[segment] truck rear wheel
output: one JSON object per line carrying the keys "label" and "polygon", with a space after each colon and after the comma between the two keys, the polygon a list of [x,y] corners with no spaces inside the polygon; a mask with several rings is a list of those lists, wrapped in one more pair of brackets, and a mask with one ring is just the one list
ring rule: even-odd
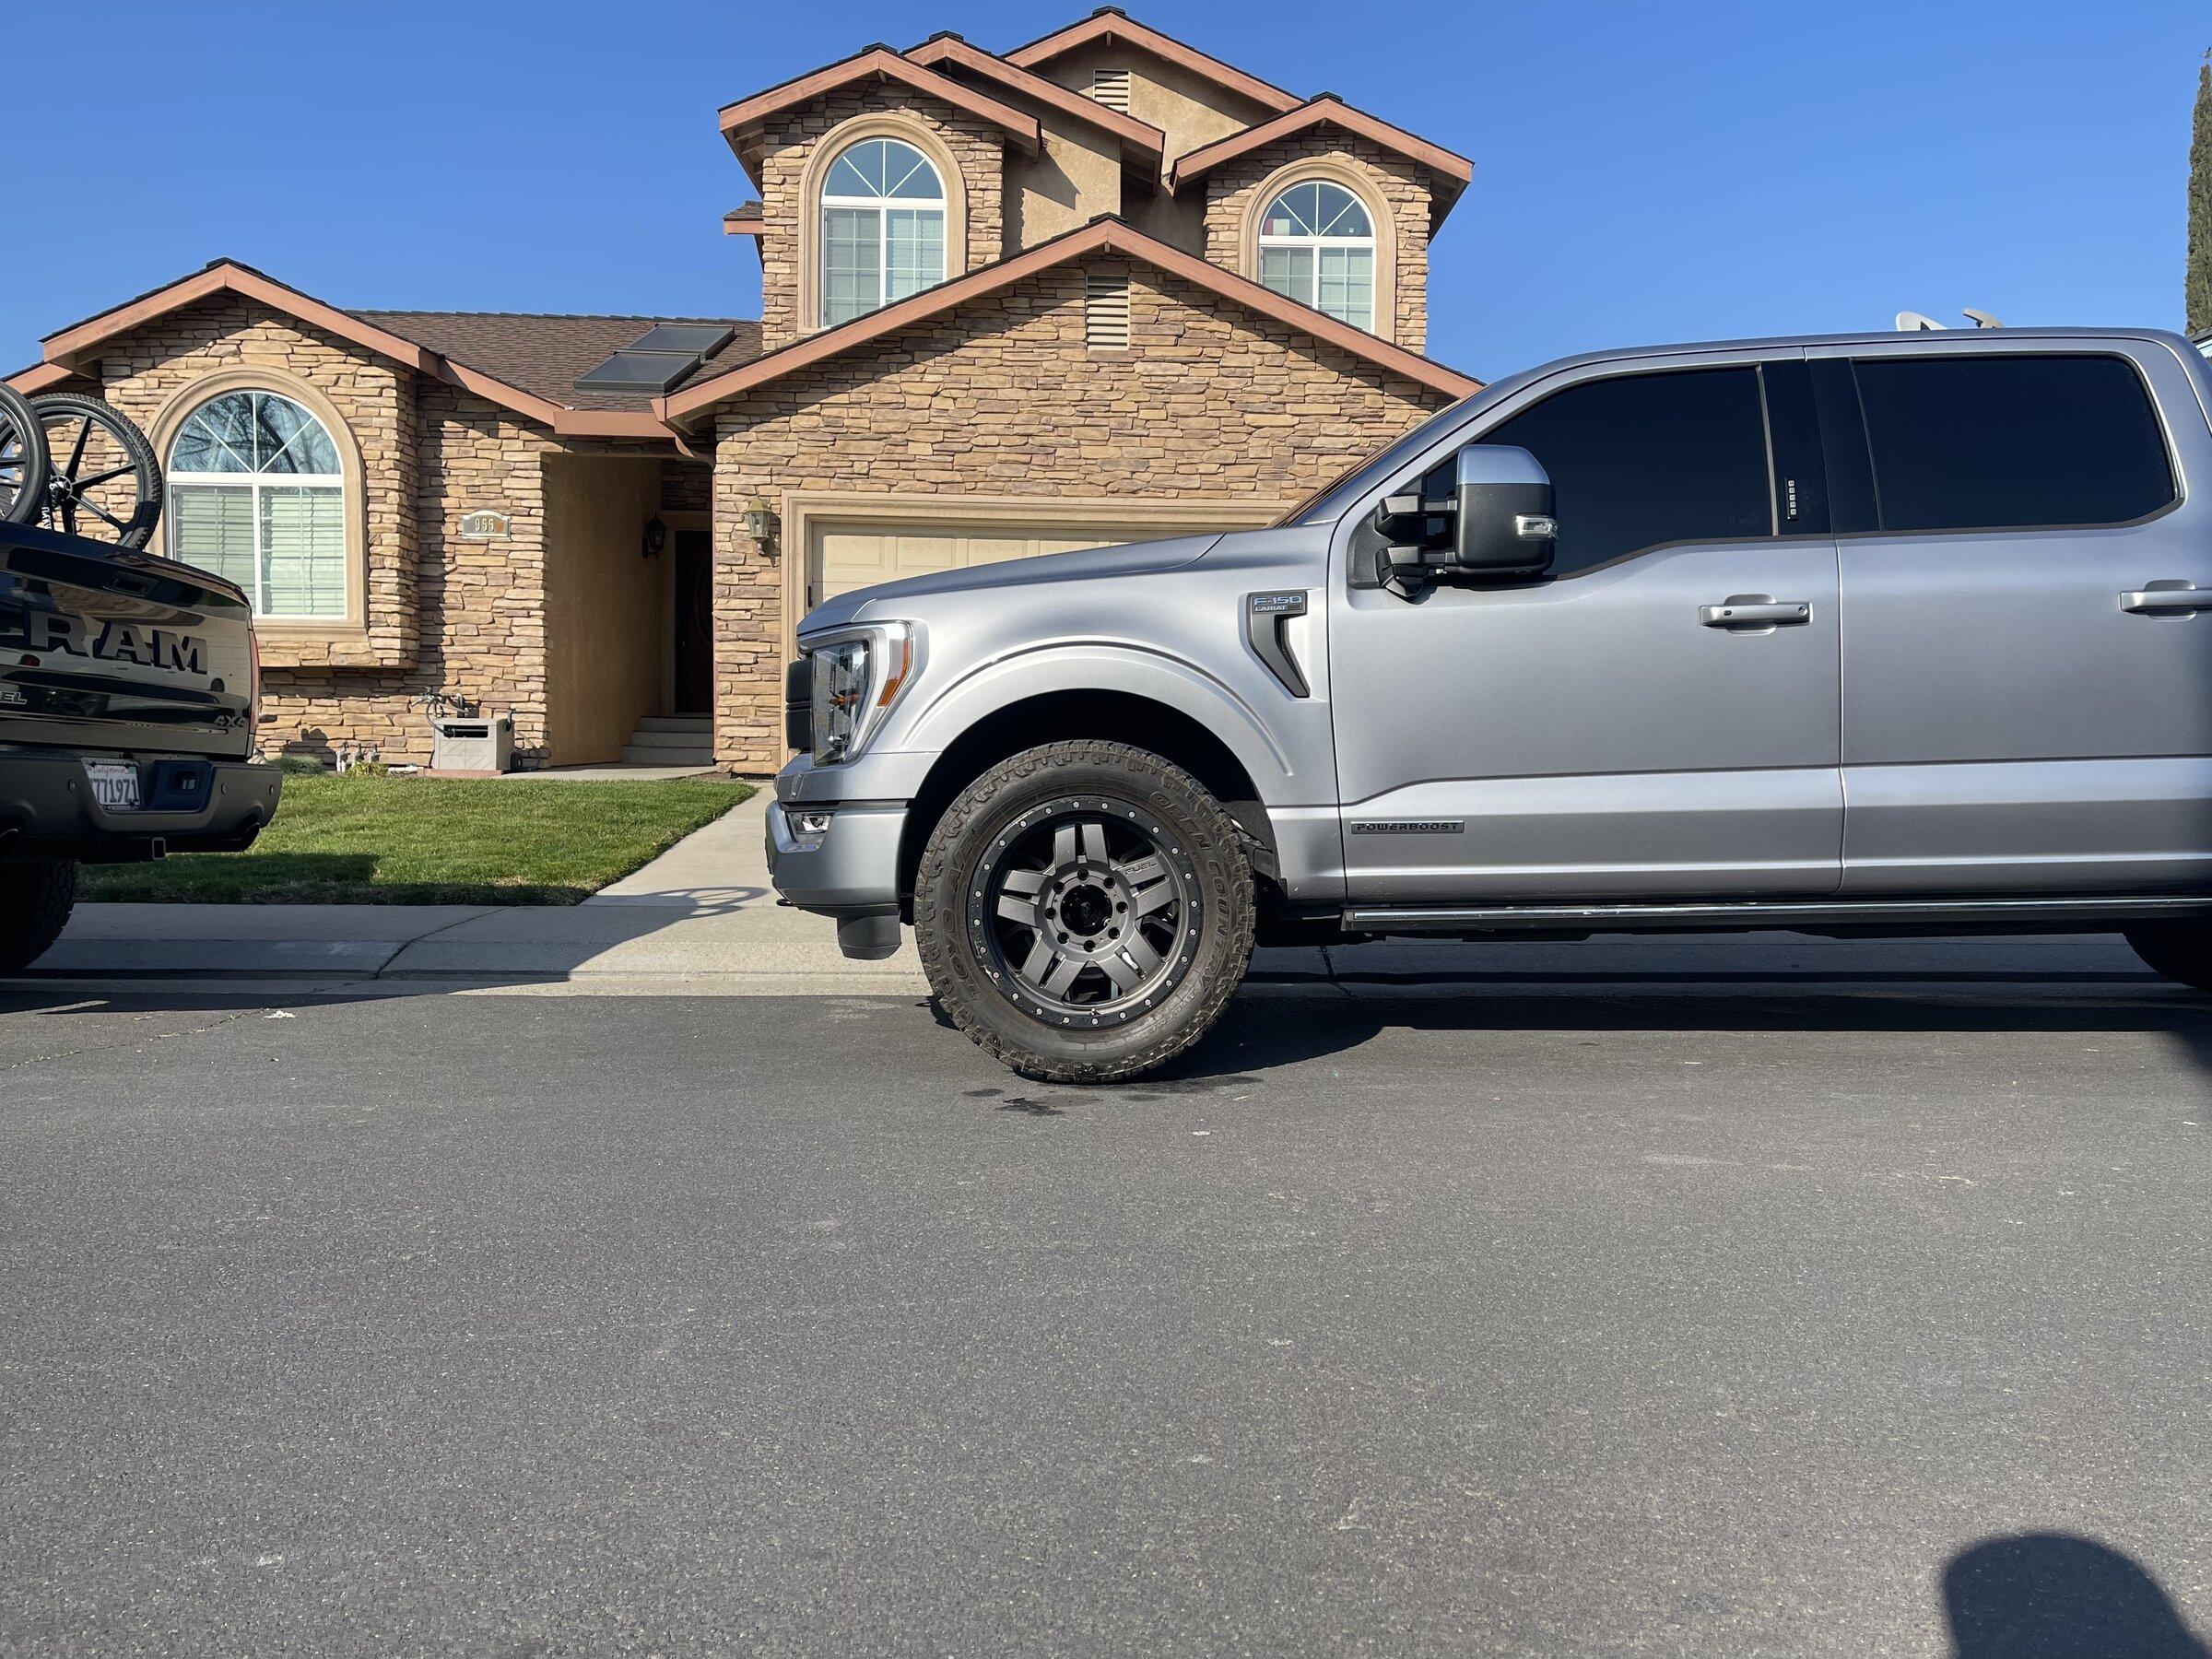
{"label": "truck rear wheel", "polygon": [[1106,1082],[1139,1075],[1184,1050],[1210,1029],[1241,980],[1253,941],[1253,877],[1235,824],[1218,803],[1182,769],[1131,745],[1077,740],[1042,746],[1007,759],[982,774],[952,803],[931,834],[918,870],[914,904],[920,957],[938,1001],[955,1024],[992,1054],[1024,1075],[1055,1082]]}
{"label": "truck rear wheel", "polygon": [[73,858],[0,865],[0,975],[18,972],[42,956],[60,935],[69,919],[76,892],[77,865]]}
{"label": "truck rear wheel", "polygon": [[2128,942],[2146,964],[2158,972],[2202,992],[2212,992],[2212,926],[2142,928],[2127,933]]}

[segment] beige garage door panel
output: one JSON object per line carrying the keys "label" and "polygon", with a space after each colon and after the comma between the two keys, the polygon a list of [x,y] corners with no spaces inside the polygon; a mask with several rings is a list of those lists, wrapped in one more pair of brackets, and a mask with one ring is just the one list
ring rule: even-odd
{"label": "beige garage door panel", "polygon": [[855,588],[900,578],[1012,559],[1203,532],[1204,526],[1185,523],[1171,526],[1123,522],[1039,527],[973,523],[901,524],[879,521],[817,521],[811,533],[810,606]]}

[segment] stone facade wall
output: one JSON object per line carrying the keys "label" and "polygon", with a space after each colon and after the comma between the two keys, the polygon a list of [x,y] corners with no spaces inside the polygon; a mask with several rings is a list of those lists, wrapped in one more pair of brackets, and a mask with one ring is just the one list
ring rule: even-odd
{"label": "stone facade wall", "polygon": [[[413,664],[377,672],[312,668],[265,673],[263,739],[267,747],[322,754],[346,744],[372,746],[388,761],[428,761],[430,735],[414,699],[438,690],[513,717],[516,756],[525,762],[542,760],[547,743],[545,573],[547,551],[541,457],[559,446],[542,429],[470,394],[440,382],[423,382],[415,400],[418,430],[417,497],[422,545],[418,578],[421,643]],[[491,542],[462,542],[456,533],[463,513],[488,509],[510,515],[509,535]]]}
{"label": "stone facade wall", "polygon": [[1311,161],[1356,171],[1387,206],[1391,222],[1391,295],[1377,295],[1379,330],[1398,345],[1418,353],[1426,348],[1428,260],[1432,190],[1424,169],[1353,135],[1331,131],[1311,131],[1267,145],[1221,165],[1206,177],[1206,257],[1212,263],[1256,280],[1257,268],[1248,268],[1244,241],[1247,221],[1267,205],[1258,199],[1263,189],[1286,165]]}
{"label": "stone facade wall", "polygon": [[366,612],[360,630],[265,629],[264,665],[272,667],[323,665],[404,668],[418,649],[417,471],[419,444],[411,371],[251,300],[228,295],[182,309],[108,346],[99,371],[105,396],[161,444],[161,420],[189,390],[214,375],[233,371],[265,372],[269,389],[279,392],[302,383],[334,406],[360,453],[362,520],[365,524]]}
{"label": "stone facade wall", "polygon": [[712,512],[713,467],[710,462],[672,459],[662,462],[660,474],[659,506],[662,512]]}
{"label": "stone facade wall", "polygon": [[1245,501],[1300,497],[1448,401],[1443,395],[1147,266],[1103,258],[1094,268],[1131,276],[1131,348],[1091,353],[1084,343],[1085,267],[1065,265],[750,393],[719,416],[715,477],[717,758],[742,771],[769,771],[781,763],[782,559],[806,558],[796,544],[773,553],[743,533],[738,516],[747,499],[797,490],[856,491],[881,497],[976,494]]}
{"label": "stone facade wall", "polygon": [[[546,429],[459,388],[428,379],[251,300],[224,296],[172,313],[108,346],[100,371],[102,393],[151,433],[185,392],[213,375],[253,371],[278,393],[303,384],[328,400],[360,452],[367,627],[264,622],[263,747],[327,756],[343,745],[372,748],[386,761],[427,761],[430,734],[412,699],[438,690],[513,717],[517,756],[525,764],[544,759],[548,748],[544,456],[562,450],[660,458],[659,447],[609,442],[560,443]],[[666,463],[661,492],[689,507],[708,504],[711,471],[703,463]],[[497,542],[462,542],[456,534],[462,514],[483,508],[509,515],[510,534]]]}
{"label": "stone facade wall", "polygon": [[951,153],[960,177],[944,181],[949,200],[956,190],[964,194],[966,261],[959,266],[948,246],[948,275],[994,263],[1007,253],[1004,195],[1005,158],[1000,130],[939,100],[888,85],[844,89],[770,119],[762,135],[762,202],[768,232],[762,239],[762,347],[767,351],[789,343],[801,332],[802,290],[807,280],[802,260],[801,237],[816,235],[814,208],[805,200],[806,171],[824,138],[854,117],[895,112],[924,126]]}

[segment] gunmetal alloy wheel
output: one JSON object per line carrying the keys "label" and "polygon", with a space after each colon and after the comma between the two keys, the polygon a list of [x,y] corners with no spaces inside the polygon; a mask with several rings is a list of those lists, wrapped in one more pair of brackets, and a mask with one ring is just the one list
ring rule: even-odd
{"label": "gunmetal alloy wheel", "polygon": [[997,989],[1023,1011],[1064,1026],[1102,1027],[1121,1024],[1159,1005],[1190,968],[1203,908],[1190,855],[1158,814],[1107,796],[1065,796],[1025,811],[997,837],[968,900],[968,921],[977,952]]}
{"label": "gunmetal alloy wheel", "polygon": [[1134,1077],[1177,1054],[1210,1029],[1241,980],[1253,944],[1255,911],[1252,871],[1241,832],[1221,804],[1182,769],[1135,745],[1089,738],[1042,745],[1000,761],[966,786],[931,830],[914,881],[916,943],[940,1009],[977,1043],[1023,1075],[1053,1081],[1099,1083]]}

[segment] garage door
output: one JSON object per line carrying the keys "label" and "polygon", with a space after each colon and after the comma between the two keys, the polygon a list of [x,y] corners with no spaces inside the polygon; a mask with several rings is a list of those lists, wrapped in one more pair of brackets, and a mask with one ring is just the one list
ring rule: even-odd
{"label": "garage door", "polygon": [[909,576],[1048,553],[1250,526],[1254,517],[1210,524],[1182,521],[1170,526],[1157,523],[1089,521],[1060,524],[971,523],[816,520],[811,527],[808,606],[852,589]]}

